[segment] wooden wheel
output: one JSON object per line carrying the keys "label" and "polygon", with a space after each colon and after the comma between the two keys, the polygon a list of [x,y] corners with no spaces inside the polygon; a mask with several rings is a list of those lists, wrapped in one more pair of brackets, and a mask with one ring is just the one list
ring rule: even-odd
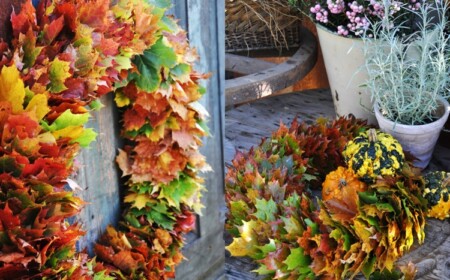
{"label": "wooden wheel", "polygon": [[245,76],[225,81],[225,104],[227,109],[235,105],[255,100],[267,96],[292,85],[301,79],[309,73],[315,64],[317,57],[317,42],[314,36],[309,30],[302,28],[301,33],[302,43],[294,55],[284,63],[278,64],[262,61],[258,59],[241,56],[226,54],[226,70],[239,73],[246,74]]}

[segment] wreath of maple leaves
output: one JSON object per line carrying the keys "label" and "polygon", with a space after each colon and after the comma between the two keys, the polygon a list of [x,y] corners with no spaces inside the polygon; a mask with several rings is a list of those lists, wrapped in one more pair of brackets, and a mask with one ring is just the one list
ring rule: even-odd
{"label": "wreath of maple leaves", "polygon": [[[150,5],[140,0],[120,0],[112,5],[109,0],[41,0],[35,8],[30,0],[22,5],[20,12],[11,15],[13,41],[0,43],[0,262],[0,279],[164,279],[174,276],[174,268],[182,259],[183,234],[190,231],[201,208],[202,179],[197,176],[198,172],[208,167],[198,149],[201,144],[201,137],[207,134],[204,122],[207,112],[197,101],[205,91],[198,83],[207,76],[193,71],[193,64],[198,58],[195,50],[190,48],[184,31],[179,28],[174,20],[164,15],[167,5],[162,1],[156,1]],[[77,186],[69,177],[76,171],[75,158],[81,147],[86,147],[97,136],[93,130],[85,127],[91,111],[102,107],[98,98],[110,92],[115,92],[115,100],[122,113],[122,135],[128,143],[119,153],[117,160],[120,168],[127,177],[124,215],[119,228],[109,227],[94,248],[96,258],[90,258],[83,252],[75,252],[75,242],[84,234],[79,224],[68,224],[67,219],[78,214],[85,203],[65,186]]]}

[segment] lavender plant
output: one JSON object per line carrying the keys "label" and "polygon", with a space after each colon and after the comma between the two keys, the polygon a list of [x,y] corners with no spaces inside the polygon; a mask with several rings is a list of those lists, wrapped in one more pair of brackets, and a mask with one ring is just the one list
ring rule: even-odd
{"label": "lavender plant", "polygon": [[[448,23],[449,9],[447,3],[438,0],[421,5],[417,10],[408,10],[415,16],[414,25],[407,21],[397,25],[395,17],[391,15],[383,17],[380,21],[372,22],[363,38],[364,42],[364,52],[366,60],[365,64],[368,74],[367,86],[372,95],[372,99],[378,106],[383,115],[396,123],[411,125],[418,125],[430,122],[436,118],[435,114],[440,105],[439,98],[450,98],[450,39],[445,30]],[[385,12],[389,11],[385,7]]]}

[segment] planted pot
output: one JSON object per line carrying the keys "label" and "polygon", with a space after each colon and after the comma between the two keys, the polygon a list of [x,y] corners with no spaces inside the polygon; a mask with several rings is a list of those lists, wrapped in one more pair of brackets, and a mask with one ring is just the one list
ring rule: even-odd
{"label": "planted pot", "polygon": [[373,106],[370,94],[366,89],[360,86],[366,83],[368,76],[364,67],[363,39],[351,38],[340,36],[332,32],[320,25],[316,24],[318,36],[333,99],[335,109],[337,116],[343,116],[352,114],[358,118],[366,119],[372,124],[376,124],[376,119],[371,109]]}
{"label": "planted pot", "polygon": [[440,105],[435,114],[436,120],[430,123],[422,125],[407,125],[396,123],[384,117],[376,103],[374,106],[374,112],[381,130],[390,134],[396,138],[400,143],[405,151],[406,151],[413,155],[416,159],[413,163],[416,167],[425,168],[430,162],[434,148],[439,137],[441,131],[449,116],[449,103],[444,99],[439,99]]}

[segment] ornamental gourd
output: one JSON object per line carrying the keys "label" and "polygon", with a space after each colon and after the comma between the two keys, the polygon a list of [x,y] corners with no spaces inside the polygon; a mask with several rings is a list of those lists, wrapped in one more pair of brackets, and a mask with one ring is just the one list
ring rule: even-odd
{"label": "ornamental gourd", "polygon": [[423,191],[423,196],[427,199],[429,208],[428,217],[437,218],[442,220],[446,218],[450,217],[450,201],[449,197],[450,193],[450,173],[442,171],[436,171],[428,173],[424,177],[425,183],[425,187]]}
{"label": "ornamental gourd", "polygon": [[325,180],[322,185],[322,200],[327,201],[331,199],[346,200],[343,198],[347,196],[348,191],[356,193],[366,191],[367,187],[365,183],[359,180],[359,179],[352,170],[341,166],[339,166],[336,170],[331,172],[326,176]]}
{"label": "ornamental gourd", "polygon": [[370,129],[366,132],[363,132],[348,143],[344,149],[343,153],[344,159],[347,164],[357,175],[362,180],[369,183],[374,181],[379,176],[393,176],[402,169],[404,162],[404,155],[403,150],[399,142],[389,134],[378,131],[374,129]]}

